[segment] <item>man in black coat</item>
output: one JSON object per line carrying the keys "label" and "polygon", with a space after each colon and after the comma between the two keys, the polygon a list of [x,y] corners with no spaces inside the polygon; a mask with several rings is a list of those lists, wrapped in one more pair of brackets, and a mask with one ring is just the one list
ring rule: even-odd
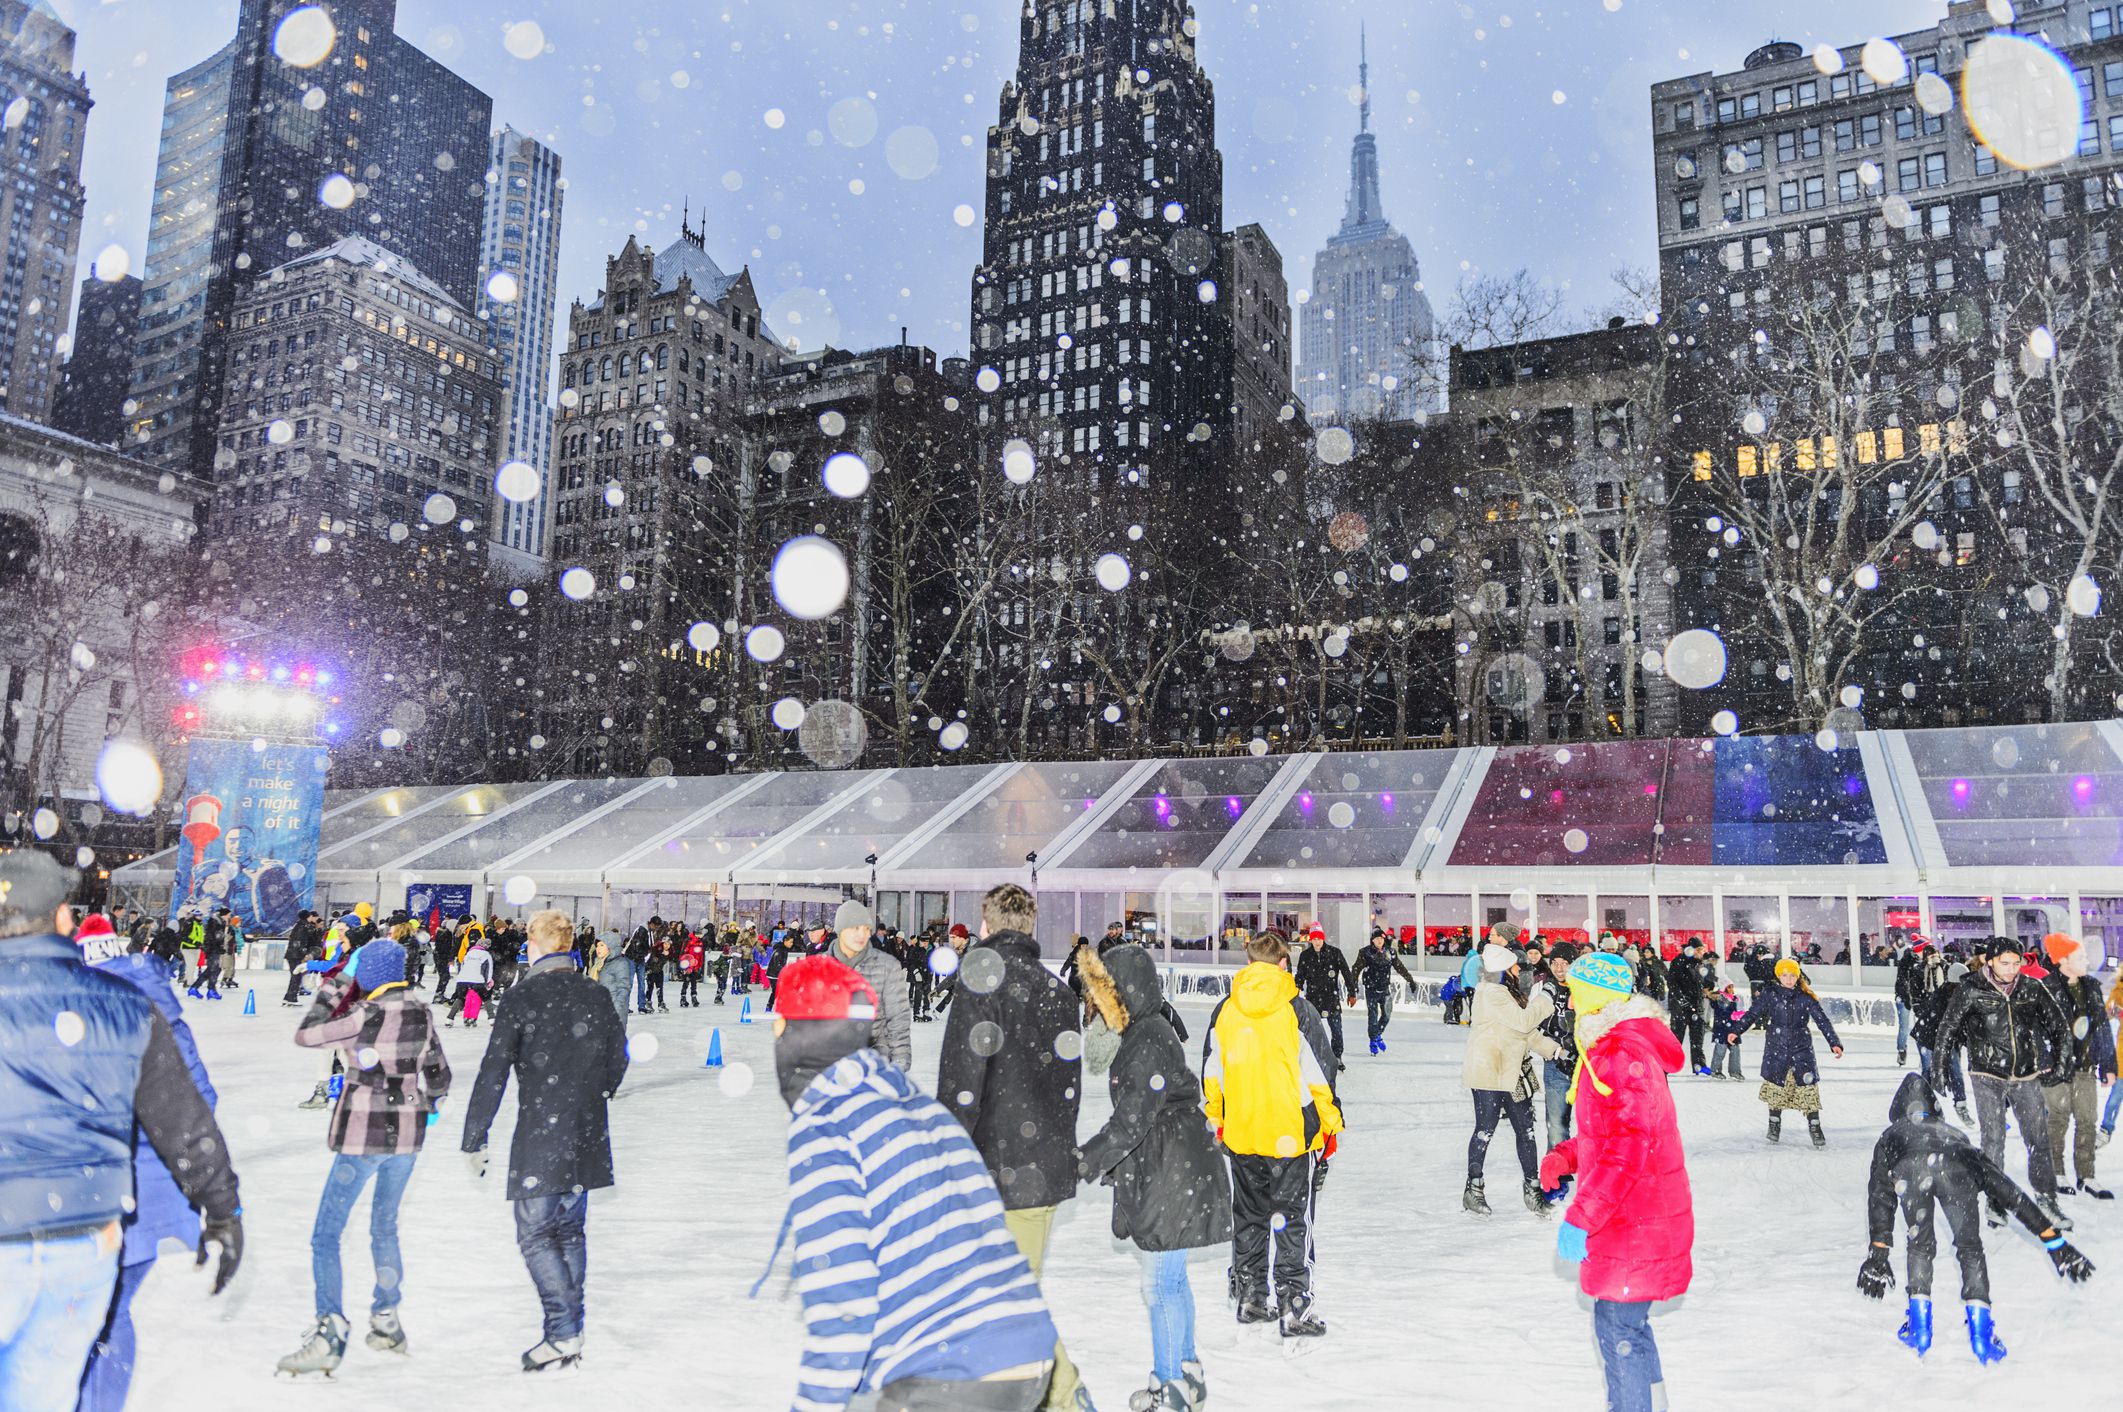
{"label": "man in black coat", "polygon": [[1758,1000],[1764,988],[1774,983],[1775,956],[1766,945],[1757,945],[1743,964],[1743,972],[1751,987],[1750,1008],[1753,1002]]}
{"label": "man in black coat", "polygon": [[1687,1041],[1691,1068],[1698,1076],[1709,1076],[1704,1051],[1705,1029],[1704,1013],[1709,990],[1709,974],[1702,955],[1703,947],[1699,938],[1690,937],[1683,945],[1679,954],[1667,968],[1667,1005],[1671,1024],[1677,1037]]}
{"label": "man in black coat", "polygon": [[1294,970],[1294,978],[1301,992],[1326,1021],[1331,1038],[1332,1051],[1337,1071],[1346,1069],[1341,1017],[1343,1003],[1353,1006],[1357,997],[1356,978],[1340,946],[1329,946],[1323,929],[1315,924],[1307,933],[1305,947],[1299,952]]}
{"label": "man in black coat", "polygon": [[578,973],[571,960],[572,927],[565,913],[549,910],[533,915],[530,925],[531,970],[495,1004],[493,1029],[468,1106],[461,1147],[476,1178],[487,1172],[487,1138],[512,1071],[517,1079],[518,1111],[510,1155],[507,1197],[514,1203],[518,1244],[543,1306],[543,1340],[522,1356],[526,1373],[556,1369],[578,1362],[582,1347],[588,1192],[614,1185],[607,1106],[628,1068],[626,1032],[617,1011],[600,986]]}
{"label": "man in black coat", "polygon": [[1897,1206],[1908,1225],[1907,1267],[1908,1313],[1898,1337],[1921,1356],[1932,1343],[1932,1281],[1936,1244],[1934,1206],[1944,1206],[1961,1270],[1961,1291],[1971,1343],[1979,1359],[1986,1363],[2004,1357],[2005,1347],[1996,1339],[1989,1306],[1990,1289],[1977,1200],[1986,1195],[1995,1211],[2009,1208],[2042,1243],[2061,1276],[2082,1283],[2092,1274],[2092,1265],[2061,1236],[2048,1215],[1942,1116],[1935,1091],[1922,1075],[1907,1074],[1891,1104],[1891,1123],[1877,1142],[1871,1158],[1867,1202],[1870,1248],[1857,1280],[1860,1292],[1878,1300],[1893,1283],[1891,1252]]}
{"label": "man in black coat", "polygon": [[2023,958],[2015,940],[1998,936],[1989,941],[1987,962],[1953,990],[1940,1019],[1935,1040],[1933,1085],[1942,1083],[1944,1068],[1957,1050],[1966,1047],[1984,1155],[2002,1166],[2008,1111],[2027,1148],[2029,1183],[2037,1200],[2060,1230],[2072,1227],[2058,1209],[2047,1105],[2042,1092],[2042,1083],[2056,1073],[2071,1041],[2063,1014],[2049,988],[2021,973]]}
{"label": "man in black coat", "polygon": [[1357,967],[1360,972],[1367,1010],[1367,1031],[1372,1055],[1384,1052],[1386,1046],[1383,1036],[1392,1016],[1391,982],[1396,972],[1408,984],[1411,1000],[1416,996],[1415,980],[1403,963],[1393,942],[1383,930],[1374,928],[1367,943],[1358,953]]}
{"label": "man in black coat", "polygon": [[[982,900],[981,938],[966,949],[954,979],[955,997],[948,1011],[936,1088],[937,1098],[964,1124],[995,1180],[1004,1205],[1006,1223],[1036,1277],[1040,1275],[1056,1207],[1074,1195],[1079,1177],[1076,1136],[1081,1080],[1080,1002],[1043,963],[1036,935],[1036,902],[1024,888],[1007,883],[990,891]],[[1064,1348],[1057,1342],[1047,1407],[1073,1407],[1081,1381]]]}
{"label": "man in black coat", "polygon": [[288,985],[283,996],[283,1005],[294,1006],[301,1004],[303,980],[306,974],[305,965],[313,956],[321,954],[322,933],[314,911],[303,910],[291,928],[284,952],[284,961],[289,973]]}

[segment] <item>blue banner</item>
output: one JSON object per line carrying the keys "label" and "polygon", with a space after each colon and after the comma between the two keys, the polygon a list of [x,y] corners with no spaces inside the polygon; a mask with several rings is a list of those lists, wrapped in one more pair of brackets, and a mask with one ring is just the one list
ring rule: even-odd
{"label": "blue banner", "polygon": [[443,921],[473,913],[473,887],[469,884],[445,884],[417,883],[407,887],[406,913],[424,926],[437,911]]}
{"label": "blue banner", "polygon": [[250,934],[276,937],[286,935],[301,911],[314,905],[315,874],[329,752],[322,746],[195,738],[190,746],[172,899],[173,912],[204,915],[224,906],[232,909]]}

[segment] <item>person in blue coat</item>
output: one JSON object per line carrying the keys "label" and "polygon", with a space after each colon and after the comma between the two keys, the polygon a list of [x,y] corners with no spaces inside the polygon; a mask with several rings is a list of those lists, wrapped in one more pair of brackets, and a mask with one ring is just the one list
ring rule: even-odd
{"label": "person in blue coat", "polygon": [[1785,958],[1775,963],[1774,983],[1763,988],[1741,1028],[1741,1034],[1758,1027],[1767,1031],[1762,1060],[1760,1097],[1769,1107],[1768,1140],[1779,1141],[1782,1113],[1789,1108],[1806,1114],[1813,1143],[1818,1149],[1827,1145],[1819,1116],[1818,1066],[1807,1025],[1817,1026],[1835,1058],[1841,1059],[1844,1048],[1795,959]]}
{"label": "person in blue coat", "polygon": [[[122,1412],[136,1360],[136,1337],[130,1309],[165,1240],[180,1241],[186,1250],[198,1246],[201,1222],[152,1145],[143,1142],[137,1123],[133,1137],[134,1205],[124,1219],[119,1273],[109,1313],[84,1369],[77,1412]],[[98,914],[89,916],[75,937],[86,963],[98,970],[124,979],[148,997],[164,1017],[193,1084],[211,1110],[218,1099],[163,962],[115,932],[110,922]]]}

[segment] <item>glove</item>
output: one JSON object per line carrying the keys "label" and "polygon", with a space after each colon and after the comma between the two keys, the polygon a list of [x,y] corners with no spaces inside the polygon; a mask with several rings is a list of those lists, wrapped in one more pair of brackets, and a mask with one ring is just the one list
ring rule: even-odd
{"label": "glove", "polygon": [[1883,1298],[1885,1291],[1894,1287],[1896,1282],[1891,1265],[1890,1252],[1874,1246],[1869,1252],[1857,1277],[1857,1288],[1865,1297],[1877,1300]]}
{"label": "glove", "polygon": [[462,1155],[467,1168],[474,1180],[481,1180],[487,1175],[489,1160],[487,1149],[483,1148],[463,1152]]}
{"label": "glove", "polygon": [[2085,1283],[2095,1271],[2092,1263],[2077,1248],[2058,1237],[2043,1243],[2059,1275],[2073,1283]]}
{"label": "glove", "polygon": [[1587,1233],[1581,1228],[1565,1220],[1558,1228],[1557,1253],[1559,1258],[1570,1264],[1580,1264],[1586,1260],[1588,1254]]}
{"label": "glove", "polygon": [[1335,1156],[1338,1149],[1338,1136],[1329,1134],[1325,1139],[1322,1154],[1323,1160],[1330,1160]]}
{"label": "glove", "polygon": [[1347,997],[1347,1007],[1352,1008],[1357,1004],[1357,996],[1352,994]]}
{"label": "glove", "polygon": [[194,1269],[204,1268],[209,1260],[209,1245],[217,1245],[221,1249],[211,1294],[219,1295],[226,1289],[241,1264],[243,1249],[241,1210],[223,1219],[207,1219],[202,1225]]}
{"label": "glove", "polygon": [[1564,1181],[1571,1173],[1567,1160],[1553,1150],[1542,1159],[1539,1169],[1539,1181],[1543,1190],[1552,1192],[1560,1189]]}

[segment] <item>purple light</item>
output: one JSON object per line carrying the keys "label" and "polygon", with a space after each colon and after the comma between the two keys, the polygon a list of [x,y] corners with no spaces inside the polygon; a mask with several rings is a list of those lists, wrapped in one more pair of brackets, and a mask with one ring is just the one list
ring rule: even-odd
{"label": "purple light", "polygon": [[1308,791],[1301,794],[1299,798],[1299,807],[1302,814],[1310,815],[1314,805],[1313,795]]}
{"label": "purple light", "polygon": [[1658,787],[1656,783],[1647,782],[1643,787],[1643,793],[1649,797],[1655,797],[1658,792]]}
{"label": "purple light", "polygon": [[2095,783],[2092,776],[2081,775],[2074,779],[2072,790],[2075,801],[2082,805],[2091,801],[2094,793]]}
{"label": "purple light", "polygon": [[1856,797],[1863,793],[1864,785],[1862,777],[1857,775],[1852,775],[1845,778],[1843,787],[1847,796]]}
{"label": "purple light", "polygon": [[1227,797],[1226,807],[1229,814],[1234,818],[1239,817],[1244,810],[1241,801],[1237,796]]}
{"label": "purple light", "polygon": [[1957,806],[1965,807],[1969,798],[1971,786],[1967,779],[1955,779],[1951,786],[1951,792]]}
{"label": "purple light", "polygon": [[1380,797],[1380,803],[1382,812],[1388,815],[1392,815],[1396,808],[1394,796],[1390,793],[1383,793]]}

